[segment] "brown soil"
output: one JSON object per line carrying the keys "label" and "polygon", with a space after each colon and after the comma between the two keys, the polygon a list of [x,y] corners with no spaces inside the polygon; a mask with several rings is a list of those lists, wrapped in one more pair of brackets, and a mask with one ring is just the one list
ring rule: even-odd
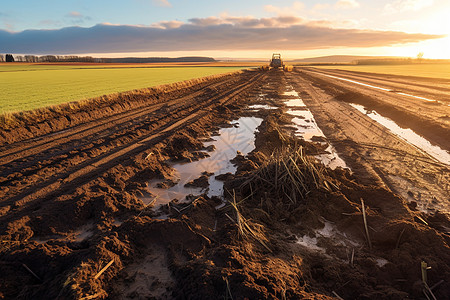
{"label": "brown soil", "polygon": [[201,175],[200,177],[193,180],[185,184],[185,187],[195,187],[206,188],[209,186],[208,179],[209,181],[209,176],[205,175]]}
{"label": "brown soil", "polygon": [[[425,261],[429,266],[427,283],[437,299],[450,299],[450,267],[448,201],[448,168],[390,133],[348,105],[350,92],[364,95],[364,91],[347,86],[342,88],[312,73],[247,72],[190,83],[176,89],[143,94],[134,100],[117,101],[117,109],[108,110],[97,103],[83,105],[74,112],[64,107],[46,121],[37,121],[38,125],[16,123],[16,127],[1,131],[2,141],[0,160],[0,299],[215,299],[339,299],[425,299],[420,262]],[[214,174],[225,183],[228,205],[221,207],[222,199],[192,194],[184,201],[172,201],[158,211],[142,201],[151,196],[147,190],[148,180],[159,179],[168,184],[175,184],[169,161],[186,162],[202,159],[206,154],[204,144],[219,128],[241,116],[257,116],[264,119],[256,134],[255,150],[247,155],[238,155],[232,160],[238,167],[236,174]],[[324,151],[323,138],[310,144],[291,135],[291,116],[287,115],[282,93],[288,85],[294,87],[315,117],[317,123],[351,169],[328,169],[314,160],[313,156]],[[249,104],[266,104],[280,108],[275,110],[248,111]],[[191,182],[196,186],[206,187],[209,172]],[[71,120],[52,127],[51,121],[65,117]],[[362,199],[367,219],[369,240],[364,227]],[[442,127],[416,113],[431,126]],[[433,140],[445,140],[437,132]],[[399,112],[404,108],[390,102]],[[36,114],[36,120],[44,120],[44,116]]]}

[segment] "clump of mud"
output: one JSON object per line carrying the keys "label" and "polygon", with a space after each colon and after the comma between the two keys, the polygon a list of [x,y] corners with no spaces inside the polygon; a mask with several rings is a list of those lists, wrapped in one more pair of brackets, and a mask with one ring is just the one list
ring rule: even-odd
{"label": "clump of mud", "polygon": [[[388,299],[421,298],[428,292],[421,278],[421,262],[425,261],[429,265],[427,287],[435,286],[432,293],[439,299],[449,296],[449,285],[444,281],[450,274],[450,270],[446,262],[449,258],[446,235],[425,225],[422,217],[409,210],[404,200],[382,187],[363,185],[347,171],[340,169],[334,171],[324,168],[305,155],[303,147],[283,149],[263,165],[251,172],[226,183],[232,195],[229,206],[215,213],[216,230],[212,235],[202,226],[197,228],[214,242],[198,256],[186,263],[177,262],[174,266],[178,282],[177,296],[189,294],[196,290],[200,299],[224,296],[239,298],[330,298],[339,296],[345,299]],[[186,215],[190,218],[201,219],[198,215],[214,214],[213,210],[203,211],[198,207]],[[364,229],[362,202],[364,206],[369,230],[369,238]]]}
{"label": "clump of mud", "polygon": [[[450,275],[448,243],[449,239],[443,226],[449,226],[449,220],[443,215],[431,217],[409,209],[405,201],[381,185],[362,183],[346,169],[331,170],[318,163],[308,153],[316,153],[317,148],[312,144],[292,140],[281,131],[277,121],[268,117],[260,127],[256,144],[261,145],[245,158],[238,157],[238,176],[228,177],[226,183],[229,205],[216,211],[199,206],[186,213],[188,220],[201,220],[204,216],[214,214],[215,220],[196,228],[214,242],[198,256],[186,263],[177,262],[173,267],[178,283],[174,296],[190,295],[195,290],[199,298],[225,297],[242,299],[249,298],[297,298],[392,299],[417,298],[434,297],[446,299],[450,294],[450,286],[444,280]],[[433,267],[427,271],[427,284],[422,281],[421,262]],[[363,206],[368,229],[368,236],[364,226]]]}
{"label": "clump of mud", "polygon": [[207,188],[209,185],[209,181],[208,183],[209,177],[209,176],[204,174],[199,177],[193,180],[192,180],[185,184],[185,187],[192,187]]}

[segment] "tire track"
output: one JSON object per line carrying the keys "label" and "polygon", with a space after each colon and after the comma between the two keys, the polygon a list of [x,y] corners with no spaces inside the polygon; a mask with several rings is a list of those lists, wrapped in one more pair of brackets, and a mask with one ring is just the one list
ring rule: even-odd
{"label": "tire track", "polygon": [[[157,104],[149,108],[142,108],[128,114],[126,119],[122,113],[118,116],[112,116],[113,119],[119,119],[119,124],[109,120],[101,120],[102,124],[84,125],[81,129],[71,133],[65,133],[68,137],[60,139],[54,136],[50,137],[53,148],[43,150],[40,145],[32,149],[32,153],[24,153],[23,158],[18,158],[11,162],[7,161],[0,169],[0,183],[4,186],[11,186],[14,182],[21,181],[28,177],[32,183],[44,182],[55,173],[62,173],[86,160],[86,153],[92,158],[103,154],[109,149],[130,143],[139,138],[140,133],[150,130],[155,130],[170,119],[172,115],[178,115],[213,96],[220,96],[223,91],[243,76],[237,76],[218,83],[214,83],[207,88],[165,103]],[[22,186],[7,190],[8,195],[15,195],[27,186]],[[22,143],[19,143],[17,152],[21,153]],[[78,135],[80,131],[84,132],[83,136]],[[138,114],[142,118],[135,118]],[[43,147],[48,147],[44,143]]]}
{"label": "tire track", "polygon": [[[205,91],[210,91],[232,82],[237,79],[233,77],[219,82],[212,83],[202,87],[189,95],[183,96],[166,102],[153,104],[147,107],[141,107],[96,120],[54,133],[28,140],[18,142],[0,147],[0,165],[4,165],[18,159],[29,157],[55,146],[61,144],[61,141],[66,142],[75,139],[81,134],[83,138],[106,129],[111,129],[111,123],[120,122],[117,124],[123,126],[132,119],[142,117],[164,107],[170,106],[174,106],[178,103],[197,97],[205,93]],[[134,122],[139,122],[135,120]]]}
{"label": "tire track", "polygon": [[[16,212],[24,208],[26,204],[36,200],[40,202],[44,202],[57,196],[66,193],[80,185],[90,181],[107,170],[127,159],[129,157],[145,151],[150,146],[155,144],[170,136],[173,132],[186,126],[205,116],[210,113],[210,108],[226,104],[236,96],[256,84],[265,75],[256,73],[248,81],[238,85],[231,89],[226,89],[217,95],[202,103],[198,103],[192,110],[188,111],[182,116],[173,120],[157,130],[153,130],[149,133],[123,146],[114,148],[107,153],[93,159],[88,160],[72,168],[61,174],[56,175],[42,183],[36,186],[28,187],[26,190],[2,203],[2,205],[12,205]],[[9,215],[13,215],[12,211]]]}
{"label": "tire track", "polygon": [[442,99],[450,100],[444,95],[450,93],[450,80],[433,78],[426,79],[413,77],[403,80],[399,78],[399,76],[388,74],[382,74],[376,75],[368,73],[334,69],[304,68],[306,70],[318,73],[326,74],[354,80],[367,84],[381,86],[392,91],[389,92],[397,92],[402,91],[421,94],[421,96],[435,98],[438,100]]}
{"label": "tire track", "polygon": [[446,105],[414,100],[410,97],[405,96],[387,91],[374,90],[374,89],[323,76],[316,72],[305,71],[300,73],[303,77],[308,79],[315,87],[322,89],[343,101],[363,105],[378,112],[382,115],[394,121],[402,127],[410,128],[427,139],[434,145],[436,145],[447,151],[450,149],[450,143],[447,137],[450,127],[450,123],[448,120],[450,113],[450,107]]}
{"label": "tire track", "polygon": [[293,86],[303,91],[307,94],[303,100],[314,115],[318,124],[350,167],[362,178],[369,174],[368,181],[379,180],[406,199],[417,202],[422,209],[430,211],[437,210],[448,211],[449,207],[448,200],[448,191],[445,185],[440,183],[449,180],[449,167],[442,164],[425,152],[402,139],[345,102],[336,100],[330,89],[323,90],[313,85],[315,79],[297,74],[287,76]]}

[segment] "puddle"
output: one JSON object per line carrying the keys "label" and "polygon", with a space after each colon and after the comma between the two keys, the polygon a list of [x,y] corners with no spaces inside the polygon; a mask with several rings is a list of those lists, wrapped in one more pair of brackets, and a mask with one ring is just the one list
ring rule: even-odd
{"label": "puddle", "polygon": [[[353,259],[357,255],[357,252],[363,245],[349,236],[337,229],[335,225],[328,221],[325,221],[323,229],[315,229],[312,235],[307,234],[297,239],[296,243],[313,252],[318,252],[326,257],[339,260],[344,263],[352,263]],[[388,264],[389,261],[381,257],[370,258],[377,267],[381,268]],[[345,255],[343,255],[344,251],[347,255],[347,260],[345,260]]]}
{"label": "puddle", "polygon": [[390,262],[383,258],[378,258],[374,261],[376,261],[377,266],[381,268],[382,267],[389,263]]}
{"label": "puddle", "polygon": [[55,235],[46,236],[41,238],[33,237],[28,240],[31,241],[41,244],[44,244],[48,242],[48,241],[55,240],[61,240],[65,238],[64,236],[55,234]]}
{"label": "puddle", "polygon": [[409,94],[401,92],[398,93],[398,94],[411,97],[418,99],[419,99],[431,102],[437,102],[441,103],[440,102],[436,100],[432,100],[424,97],[418,96],[416,96]]}
{"label": "puddle", "polygon": [[299,94],[294,90],[293,89],[291,86],[289,86],[287,87],[288,91],[286,91],[281,95],[286,96],[290,96],[299,97]]}
{"label": "puddle", "polygon": [[73,238],[75,242],[81,242],[90,237],[94,234],[93,233],[91,230],[93,229],[93,225],[91,224],[86,224],[88,225],[81,226],[78,230],[74,232],[74,234]]}
{"label": "puddle", "polygon": [[394,90],[380,87],[368,84],[363,83],[356,81],[344,78],[326,74],[321,74],[328,77],[337,79],[349,82],[368,87],[380,90],[396,93],[400,95],[406,96],[422,100],[430,102],[442,103],[442,102],[419,96],[417,96],[401,92],[398,92]]}
{"label": "puddle", "polygon": [[324,248],[317,246],[318,241],[316,237],[311,237],[307,235],[302,236],[304,237],[297,238],[299,239],[295,242],[298,244],[302,245],[302,246],[311,250],[313,250],[325,253],[326,252],[325,248]]}
{"label": "puddle", "polygon": [[341,158],[338,155],[335,148],[331,145],[329,145],[327,149],[324,151],[328,152],[328,153],[317,155],[315,157],[322,161],[323,164],[334,170],[338,167],[347,168],[345,161]]}
{"label": "puddle", "polygon": [[400,127],[392,120],[382,116],[375,111],[371,110],[367,110],[364,106],[356,104],[351,103],[350,105],[355,108],[369,117],[373,120],[379,123],[401,138],[432,156],[432,157],[445,164],[450,165],[450,153],[444,150],[437,146],[432,145],[428,140],[417,134],[412,130],[408,128],[406,129]]}
{"label": "puddle", "polygon": [[297,129],[295,133],[296,136],[301,137],[307,141],[311,142],[313,137],[316,136],[325,138],[325,136],[321,130],[316,123],[313,114],[308,110],[300,110],[288,109],[287,113],[294,116],[294,118],[292,118],[292,122],[296,125]]}
{"label": "puddle", "polygon": [[278,107],[268,105],[254,104],[256,105],[251,105],[247,107],[250,109],[258,109],[256,110],[262,109],[271,110],[278,109]]}
{"label": "puddle", "polygon": [[[434,194],[422,188],[416,186],[409,180],[400,176],[389,174],[387,177],[399,187],[396,190],[402,197],[404,199],[410,203],[415,203],[415,209],[421,212],[428,214],[433,214],[437,211],[446,212],[450,212],[450,206],[449,202],[442,198],[438,200],[439,197],[434,196]],[[447,185],[444,189],[448,191],[448,183],[441,183],[440,184],[438,180],[438,184]]]}
{"label": "puddle", "polygon": [[325,247],[318,245],[321,239],[326,239],[326,245],[338,246],[351,247],[357,247],[361,245],[357,242],[351,240],[346,234],[341,232],[331,223],[326,221],[324,227],[320,229],[314,231],[314,236],[305,235],[297,239],[296,243],[301,245],[311,250],[318,251],[325,253],[327,252]]}
{"label": "puddle", "polygon": [[391,91],[391,89],[384,88],[368,84],[363,83],[356,81],[344,78],[331,75],[320,73],[323,75],[328,77],[337,79],[353,83],[364,86],[370,87],[372,88],[381,90],[386,91]]}
{"label": "puddle", "polygon": [[[219,135],[214,137],[215,141],[208,142],[204,142],[205,148],[214,144],[216,151],[209,152],[210,156],[193,162],[185,163],[176,163],[171,165],[176,171],[175,179],[176,185],[167,189],[156,188],[156,184],[162,181],[153,181],[149,183],[149,191],[156,196],[156,205],[165,204],[174,199],[184,200],[186,195],[193,194],[199,194],[205,191],[208,196],[222,196],[223,192],[223,182],[215,179],[216,175],[230,173],[235,174],[236,168],[230,160],[236,157],[237,150],[244,156],[254,149],[255,132],[257,127],[261,124],[262,119],[254,117],[242,117],[232,124],[236,126],[228,128],[220,128]],[[200,177],[204,171],[214,174],[209,177],[209,187],[205,189],[194,187],[185,187],[185,184]]]}
{"label": "puddle", "polygon": [[116,280],[116,290],[120,292],[121,296],[120,299],[171,299],[171,292],[174,288],[176,281],[170,270],[170,263],[165,249],[151,244],[146,256],[131,263],[124,268],[121,272],[123,275],[120,280]]}
{"label": "puddle", "polygon": [[345,162],[338,155],[335,148],[328,143],[324,134],[317,124],[313,115],[307,107],[296,91],[283,92],[283,95],[297,96],[298,98],[282,102],[289,107],[288,108],[287,113],[293,116],[292,121],[296,127],[295,136],[300,137],[309,142],[317,142],[318,139],[321,143],[329,145],[325,153],[314,156],[326,166],[335,169],[340,167],[349,169]]}
{"label": "puddle", "polygon": [[299,98],[295,99],[294,99],[287,101],[285,101],[284,104],[289,107],[297,107],[306,108],[306,106],[303,101]]}
{"label": "puddle", "polygon": [[116,219],[112,224],[114,226],[120,227],[123,223],[124,222]]}

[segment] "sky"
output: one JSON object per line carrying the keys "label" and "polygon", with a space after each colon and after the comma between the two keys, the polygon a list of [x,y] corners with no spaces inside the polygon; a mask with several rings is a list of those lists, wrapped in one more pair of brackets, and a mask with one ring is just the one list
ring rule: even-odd
{"label": "sky", "polygon": [[284,58],[289,59],[334,55],[369,55],[414,57],[422,51],[425,58],[450,58],[450,0],[305,0],[301,1],[229,0],[225,1],[207,0],[40,0],[2,1],[0,8],[0,53],[26,54],[91,55],[96,57],[151,56],[166,56],[171,57],[196,55],[220,58],[267,58],[274,52],[281,52]]}

